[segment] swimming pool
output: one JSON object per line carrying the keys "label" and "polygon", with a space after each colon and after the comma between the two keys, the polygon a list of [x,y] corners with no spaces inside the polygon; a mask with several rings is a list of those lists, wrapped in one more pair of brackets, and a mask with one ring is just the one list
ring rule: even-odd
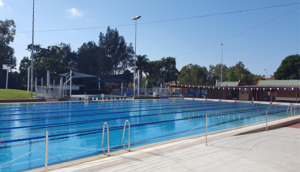
{"label": "swimming pool", "polygon": [[[48,164],[50,165],[87,157],[103,154],[102,147],[102,127],[104,122],[108,123],[110,129],[109,133],[110,137],[110,150],[114,151],[123,149],[122,140],[123,130],[125,119],[131,122],[131,147],[134,147],[167,140],[204,133],[205,131],[205,114],[208,114],[208,132],[261,122],[264,122],[266,118],[266,110],[268,110],[268,120],[289,116],[287,112],[287,106],[259,104],[237,103],[209,101],[189,100],[168,100],[102,101],[94,101],[87,104],[82,102],[42,103],[6,104],[0,105],[0,171],[19,171],[31,169],[44,166],[45,160],[45,131],[49,130]],[[106,134],[103,146],[107,147]],[[126,132],[125,137],[125,144],[128,138]]]}

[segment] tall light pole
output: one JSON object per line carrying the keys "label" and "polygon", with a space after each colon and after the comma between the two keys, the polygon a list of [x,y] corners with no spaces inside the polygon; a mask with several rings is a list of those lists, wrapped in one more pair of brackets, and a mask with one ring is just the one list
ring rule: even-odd
{"label": "tall light pole", "polygon": [[141,16],[137,15],[139,16],[133,17],[130,19],[135,20],[135,52],[134,67],[134,75],[133,79],[134,83],[133,81],[134,85],[132,86],[134,86],[133,91],[134,92],[133,95],[135,98],[135,84],[136,70],[136,44],[137,30],[137,20],[141,18]]}
{"label": "tall light pole", "polygon": [[221,55],[221,83],[222,83],[223,69],[223,43],[220,43],[218,44],[222,46]]}
{"label": "tall light pole", "polygon": [[30,66],[26,69],[28,69],[28,73],[27,82],[27,94],[29,94],[29,89],[30,75]]}
{"label": "tall light pole", "polygon": [[268,73],[266,69],[263,70],[265,70],[267,74],[267,79],[268,77]]}
{"label": "tall light pole", "polygon": [[9,71],[9,67],[7,67],[7,71],[6,82],[6,89],[8,89],[8,77]]}
{"label": "tall light pole", "polygon": [[35,0],[33,0],[33,14],[32,29],[32,45],[31,52],[32,50],[31,55],[31,95],[30,97],[32,100],[33,96],[33,66],[34,68],[33,64],[34,48],[33,49],[34,43],[34,4]]}

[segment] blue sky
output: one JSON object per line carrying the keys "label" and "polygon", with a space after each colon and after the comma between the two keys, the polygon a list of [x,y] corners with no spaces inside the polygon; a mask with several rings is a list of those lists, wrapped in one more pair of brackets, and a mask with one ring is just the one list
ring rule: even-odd
{"label": "blue sky", "polygon": [[[53,0],[49,1],[41,0],[35,0],[35,31],[97,27],[101,28],[82,30],[73,30],[35,33],[35,44],[39,44],[44,47],[58,44],[62,42],[69,44],[76,51],[84,42],[91,41],[98,42],[99,32],[106,32],[107,26],[116,27],[121,35],[125,37],[127,43],[134,43],[134,22],[130,18],[139,15],[143,16],[138,21],[137,44],[137,54],[146,54],[150,60],[158,60],[164,57],[172,56],[176,58],[179,71],[186,64],[195,63],[208,68],[210,64],[216,65],[221,62],[221,47],[218,42],[224,43],[224,64],[228,66],[234,65],[241,60],[252,73],[266,75],[265,68],[269,75],[273,74],[287,55],[300,54],[300,4],[283,7],[221,15],[163,22],[151,23],[151,22],[213,14],[294,3],[300,3],[300,0],[192,0],[87,0]],[[0,20],[13,19],[17,25],[15,40],[11,45],[15,50],[18,66],[21,59],[25,56],[30,56],[30,52],[26,50],[27,45],[31,43],[32,15],[32,0],[0,0]],[[296,11],[277,19],[276,18],[294,10]],[[225,39],[243,32],[244,33],[226,40]],[[244,32],[257,26],[260,27]]]}

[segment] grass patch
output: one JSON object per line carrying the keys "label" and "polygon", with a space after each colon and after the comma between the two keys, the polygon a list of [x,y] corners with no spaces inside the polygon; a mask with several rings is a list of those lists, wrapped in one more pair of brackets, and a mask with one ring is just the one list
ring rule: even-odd
{"label": "grass patch", "polygon": [[[28,92],[23,90],[9,89],[0,89],[0,99],[29,99],[30,97],[30,91],[28,95],[27,93]],[[33,96],[36,96],[35,92],[33,92]]]}

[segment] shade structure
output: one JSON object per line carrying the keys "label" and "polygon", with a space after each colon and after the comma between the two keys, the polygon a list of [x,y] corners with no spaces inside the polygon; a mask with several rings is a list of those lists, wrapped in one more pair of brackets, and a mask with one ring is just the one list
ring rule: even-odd
{"label": "shade structure", "polygon": [[89,82],[95,82],[93,83],[100,82],[110,82],[119,83],[123,83],[123,80],[115,79],[108,79],[104,80],[100,80],[88,81]]}
{"label": "shade structure", "polygon": [[[72,72],[73,74],[72,78],[74,79],[75,78],[95,78],[98,76],[86,74],[77,72]],[[70,72],[67,73],[59,74],[59,76],[66,77],[69,73]]]}

